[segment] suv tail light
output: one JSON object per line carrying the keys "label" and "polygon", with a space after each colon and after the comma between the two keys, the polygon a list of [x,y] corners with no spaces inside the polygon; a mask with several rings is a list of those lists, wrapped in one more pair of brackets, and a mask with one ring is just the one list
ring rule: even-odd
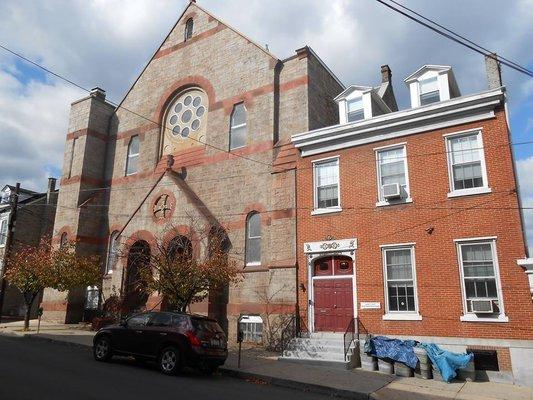
{"label": "suv tail light", "polygon": [[200,347],[201,346],[201,342],[197,336],[192,331],[188,331],[187,330],[186,335],[191,345],[192,346],[196,347]]}

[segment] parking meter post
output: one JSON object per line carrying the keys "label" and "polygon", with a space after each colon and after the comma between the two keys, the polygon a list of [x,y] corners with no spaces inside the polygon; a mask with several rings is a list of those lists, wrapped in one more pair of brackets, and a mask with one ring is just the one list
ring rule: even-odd
{"label": "parking meter post", "polygon": [[238,353],[238,369],[242,368],[241,367],[241,350],[242,342],[239,342],[238,348],[239,346]]}
{"label": "parking meter post", "polygon": [[237,332],[238,352],[238,366],[239,370],[241,366],[241,353],[243,337],[243,332],[241,329],[241,319],[239,318],[237,322]]}
{"label": "parking meter post", "polygon": [[40,330],[41,318],[43,313],[43,309],[41,306],[38,310],[38,320],[37,333],[38,335]]}

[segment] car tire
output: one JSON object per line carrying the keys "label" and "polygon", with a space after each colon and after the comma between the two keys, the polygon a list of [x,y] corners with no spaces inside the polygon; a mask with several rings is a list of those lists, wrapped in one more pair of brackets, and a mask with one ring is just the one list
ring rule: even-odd
{"label": "car tire", "polygon": [[174,346],[170,346],[163,349],[160,353],[158,360],[159,367],[162,373],[169,375],[176,375],[181,371],[182,367],[182,359],[181,354],[178,348]]}
{"label": "car tire", "polygon": [[112,349],[111,342],[110,338],[106,336],[103,336],[98,338],[95,342],[93,346],[93,355],[95,360],[102,362],[109,361],[113,355]]}

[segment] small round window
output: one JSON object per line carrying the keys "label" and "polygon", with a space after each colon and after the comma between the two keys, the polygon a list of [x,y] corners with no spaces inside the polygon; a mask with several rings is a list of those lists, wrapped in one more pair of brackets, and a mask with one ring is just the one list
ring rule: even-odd
{"label": "small round window", "polygon": [[181,94],[171,103],[166,119],[166,128],[171,137],[178,139],[187,139],[193,132],[197,132],[204,128],[205,122],[207,103],[207,97],[204,92],[197,89],[191,89]]}

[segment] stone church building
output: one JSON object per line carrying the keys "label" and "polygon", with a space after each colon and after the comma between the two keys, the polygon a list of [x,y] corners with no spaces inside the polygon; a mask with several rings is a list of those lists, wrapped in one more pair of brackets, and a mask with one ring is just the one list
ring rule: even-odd
{"label": "stone church building", "polygon": [[[298,49],[292,57],[282,60],[191,1],[117,108],[105,101],[105,90],[97,88],[87,97],[74,102],[71,107],[54,232],[55,241],[76,240],[79,253],[100,254],[106,261],[106,275],[103,286],[104,299],[114,293],[127,296],[128,283],[137,268],[130,252],[153,253],[157,241],[190,235],[191,221],[223,227],[229,239],[229,257],[236,260],[244,275],[243,281],[224,295],[210,296],[210,300],[193,306],[191,311],[211,314],[229,326],[230,336],[235,330],[238,316],[263,316],[267,307],[270,314],[294,314],[296,303],[295,153],[290,143],[290,135],[338,123],[338,110],[333,98],[345,88],[331,71],[309,47]],[[86,292],[65,294],[47,290],[43,300],[46,319],[75,323],[84,319]],[[158,307],[161,299],[153,296],[131,305],[131,310]],[[167,170],[168,155],[173,155],[173,166]]]}

